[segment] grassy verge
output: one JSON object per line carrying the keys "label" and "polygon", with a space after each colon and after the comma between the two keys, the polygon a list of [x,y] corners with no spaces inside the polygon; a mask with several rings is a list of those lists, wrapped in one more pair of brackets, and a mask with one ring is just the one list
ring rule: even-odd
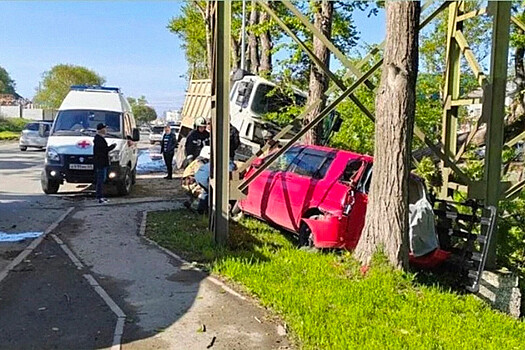
{"label": "grassy verge", "polygon": [[197,261],[207,266],[209,270],[241,285],[264,305],[274,310],[288,323],[293,334],[304,349],[351,349],[355,348],[380,349],[522,349],[525,343],[525,324],[493,310],[472,296],[461,296],[439,287],[418,285],[414,280],[414,275],[392,271],[381,257],[377,257],[366,276],[360,274],[359,267],[349,254],[313,253],[296,249],[293,243],[279,232],[258,221],[249,219],[232,226],[228,247],[217,248],[207,230],[207,218],[184,211],[152,213],[148,215],[147,235],[163,246],[174,251],[192,261]]}
{"label": "grassy verge", "polygon": [[21,132],[26,124],[31,121],[25,119],[19,118],[5,118],[0,116],[0,140],[18,140]]}
{"label": "grassy verge", "polygon": [[5,131],[0,131],[0,140],[18,140],[19,136],[20,138],[20,134],[19,132]]}

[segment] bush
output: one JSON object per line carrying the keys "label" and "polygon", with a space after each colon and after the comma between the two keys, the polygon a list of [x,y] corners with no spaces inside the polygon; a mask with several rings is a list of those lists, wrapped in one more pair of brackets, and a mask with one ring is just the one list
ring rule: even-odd
{"label": "bush", "polygon": [[9,131],[15,133],[20,133],[23,129],[26,124],[33,121],[20,118],[11,118],[1,117],[0,115],[0,132],[5,131]]}

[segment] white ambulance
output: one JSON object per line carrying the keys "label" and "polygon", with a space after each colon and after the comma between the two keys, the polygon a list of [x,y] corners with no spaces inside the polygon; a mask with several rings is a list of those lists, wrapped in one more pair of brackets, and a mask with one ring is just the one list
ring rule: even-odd
{"label": "white ambulance", "polygon": [[93,149],[93,139],[96,133],[96,126],[100,123],[107,125],[107,132],[106,139],[109,145],[116,143],[116,148],[110,152],[110,166],[108,172],[108,184],[115,184],[119,195],[126,195],[130,192],[132,184],[135,183],[138,152],[137,146],[140,136],[139,130],[136,126],[134,117],[129,104],[119,88],[92,86],[72,86],[68,94],[62,103],[53,124],[48,141],[44,168],[41,179],[42,189],[47,194],[55,194],[64,182],[89,184],[94,182]]}

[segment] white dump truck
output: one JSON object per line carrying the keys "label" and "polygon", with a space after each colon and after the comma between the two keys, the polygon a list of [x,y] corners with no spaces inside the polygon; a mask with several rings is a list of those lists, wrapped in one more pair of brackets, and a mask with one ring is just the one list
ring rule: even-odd
{"label": "white dump truck", "polygon": [[[278,133],[279,127],[270,122],[263,120],[264,114],[278,111],[283,107],[293,104],[304,105],[308,96],[300,90],[293,89],[293,97],[285,96],[275,89],[275,84],[259,76],[240,73],[232,75],[232,82],[230,94],[230,122],[239,132],[241,145],[237,151],[239,158],[247,158],[257,151],[263,144],[263,130],[267,130],[274,134]],[[182,111],[182,125],[180,133],[181,137],[185,137],[194,126],[194,120],[199,117],[211,118],[211,80],[191,80]]]}

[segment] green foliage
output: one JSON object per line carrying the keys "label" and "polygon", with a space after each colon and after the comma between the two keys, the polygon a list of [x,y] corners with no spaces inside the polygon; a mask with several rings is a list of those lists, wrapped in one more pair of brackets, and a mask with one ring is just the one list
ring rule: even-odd
{"label": "green foliage", "polygon": [[[345,99],[337,108],[337,112],[340,113],[343,122],[340,131],[335,134],[330,141],[330,146],[337,148],[349,150],[365,154],[373,154],[374,148],[374,135],[375,125],[352,101]],[[355,94],[356,96],[373,114],[375,109],[375,94],[366,88],[361,86]]]}
{"label": "green foliage", "polygon": [[13,132],[9,131],[0,131],[0,140],[18,140],[20,136],[20,133]]}
{"label": "green foliage", "polygon": [[231,227],[229,243],[226,247],[217,247],[207,228],[207,217],[182,211],[152,213],[148,216],[147,235],[165,247],[175,251],[191,261],[198,261],[214,273],[239,284],[265,306],[279,314],[290,327],[292,333],[301,349],[462,349],[466,348],[495,349],[521,348],[524,340],[525,324],[492,310],[485,303],[470,295],[459,295],[435,286],[417,285],[413,275],[392,270],[381,255],[376,255],[370,269],[364,277],[360,271],[358,263],[348,254],[322,253],[318,254],[298,249],[281,233],[258,221],[249,219]]}
{"label": "green foliage", "polygon": [[14,80],[12,80],[8,72],[2,67],[0,67],[0,94],[15,94],[15,84]]}
{"label": "green foliage", "polygon": [[20,133],[23,129],[26,124],[33,121],[21,118],[8,118],[0,117],[0,132],[5,131],[13,132],[16,133]]}
{"label": "green foliage", "polygon": [[146,96],[142,96],[138,98],[128,97],[127,99],[132,109],[133,114],[135,118],[138,123],[147,123],[157,119],[156,111],[152,107],[148,106],[148,102],[145,97]]}
{"label": "green foliage", "polygon": [[[200,11],[196,1],[186,1],[181,8],[180,15],[171,19],[167,26],[167,29],[178,36],[182,42],[181,48],[185,51],[186,60],[188,65],[188,79],[209,79],[209,71],[207,59],[206,26],[203,16]],[[204,1],[199,1],[199,6],[206,6]]]}
{"label": "green foliage", "polygon": [[416,166],[416,168],[414,172],[422,178],[423,178],[428,188],[436,188],[442,186],[442,176],[441,171],[438,165],[434,163],[434,161],[429,157],[423,157]]}
{"label": "green foliage", "polygon": [[92,85],[99,86],[105,84],[105,79],[93,71],[85,67],[65,64],[60,64],[55,66],[49,71],[43,72],[43,79],[41,83],[41,89],[38,90],[34,98],[34,102],[45,108],[58,108],[69,91],[72,85]]}
{"label": "green foliage", "polygon": [[519,274],[523,282],[523,278],[525,278],[525,192],[522,191],[519,197],[510,201],[502,201],[500,204],[500,215],[498,223],[498,232],[499,238],[497,250],[497,259],[500,264]]}

